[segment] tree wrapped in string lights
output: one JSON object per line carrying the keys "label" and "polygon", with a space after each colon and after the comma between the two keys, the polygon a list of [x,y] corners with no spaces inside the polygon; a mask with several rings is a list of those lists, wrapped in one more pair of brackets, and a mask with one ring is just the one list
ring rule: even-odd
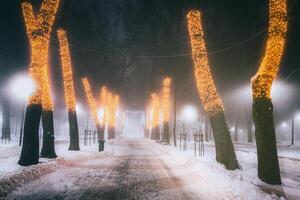
{"label": "tree wrapped in string lights", "polygon": [[163,119],[163,141],[167,143],[170,143],[169,136],[169,129],[170,111],[170,93],[171,79],[170,77],[166,77],[163,81],[162,99],[162,103]]}
{"label": "tree wrapped in string lights", "polygon": [[258,176],[263,181],[270,184],[281,184],[280,170],[279,168],[276,141],[276,137],[274,128],[273,111],[273,105],[270,96],[272,84],[277,75],[284,50],[288,24],[287,17],[287,0],[269,0],[269,21],[268,34],[264,51],[264,55],[257,73],[251,80],[253,95],[253,119],[255,126],[255,131],[257,148],[258,164]]}
{"label": "tree wrapped in string lights", "polygon": [[76,100],[73,81],[72,66],[71,67],[70,53],[66,31],[62,30],[57,30],[60,46],[60,52],[62,69],[63,79],[64,88],[65,100],[67,108],[68,113],[69,125],[69,131],[70,141],[69,150],[80,150],[79,143],[79,138],[78,127],[76,111]]}
{"label": "tree wrapped in string lights", "polygon": [[101,122],[102,126],[106,127],[107,120],[108,116],[107,105],[107,96],[108,90],[106,86],[103,86],[100,90],[100,96],[99,94],[100,104],[100,108],[102,113],[101,113],[102,115],[100,119],[100,124]]}
{"label": "tree wrapped in string lights", "polygon": [[50,91],[50,87],[48,77],[48,61],[49,43],[50,35],[57,11],[59,6],[60,0],[43,0],[39,13],[35,15],[32,5],[26,2],[22,4],[23,15],[25,22],[26,30],[30,46],[31,54],[31,61],[29,71],[32,78],[36,83],[37,87],[36,92],[30,97],[28,106],[26,110],[24,129],[24,134],[22,150],[20,159],[18,163],[21,165],[26,166],[38,163],[39,153],[39,129],[40,119],[43,111],[43,129],[44,133],[43,140],[43,146],[41,155],[45,157],[56,157],[54,146],[53,115],[53,106]]}
{"label": "tree wrapped in string lights", "polygon": [[190,39],[192,51],[192,57],[194,65],[194,70],[196,81],[197,86],[200,98],[205,110],[209,117],[212,127],[214,135],[216,151],[216,160],[221,163],[225,165],[227,169],[233,170],[239,168],[234,149],[224,114],[222,102],[217,92],[210,69],[208,61],[206,46],[204,39],[204,35],[201,22],[201,15],[199,11],[193,10],[188,13],[187,17],[189,32]]}
{"label": "tree wrapped in string lights", "polygon": [[109,112],[108,117],[108,139],[114,139],[115,137],[115,130],[116,124],[117,110],[119,103],[119,96],[117,95],[112,94],[114,93],[108,93],[110,94],[108,100],[108,108]]}
{"label": "tree wrapped in string lights", "polygon": [[92,113],[92,117],[95,123],[98,135],[99,149],[99,151],[104,151],[104,141],[105,143],[104,136],[104,129],[100,122],[97,110],[97,105],[93,95],[92,92],[88,79],[86,77],[82,79],[82,81],[87,99],[88,100],[88,104]]}
{"label": "tree wrapped in string lights", "polygon": [[151,129],[151,139],[156,140],[160,140],[159,129],[159,101],[158,97],[156,93],[152,93],[151,96],[151,113],[150,117]]}

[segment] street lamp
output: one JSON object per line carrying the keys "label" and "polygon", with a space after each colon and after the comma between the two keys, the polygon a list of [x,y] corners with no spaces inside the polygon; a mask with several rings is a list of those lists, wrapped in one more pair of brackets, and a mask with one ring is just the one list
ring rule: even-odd
{"label": "street lamp", "polygon": [[29,73],[20,73],[10,78],[7,89],[8,94],[14,99],[22,102],[27,101],[30,95],[34,92],[36,88],[36,84],[35,83],[28,74]]}
{"label": "street lamp", "polygon": [[193,107],[195,106],[187,105],[189,106],[185,106],[182,112],[182,117],[184,121],[191,123],[197,121],[198,117],[197,108]]}
{"label": "street lamp", "polygon": [[8,86],[6,89],[9,96],[13,99],[19,101],[23,103],[22,112],[21,122],[20,131],[19,146],[21,146],[21,144],[23,133],[24,116],[25,110],[25,106],[31,94],[33,94],[36,89],[36,85],[35,83],[28,74],[29,73],[20,73],[15,75],[9,79]]}

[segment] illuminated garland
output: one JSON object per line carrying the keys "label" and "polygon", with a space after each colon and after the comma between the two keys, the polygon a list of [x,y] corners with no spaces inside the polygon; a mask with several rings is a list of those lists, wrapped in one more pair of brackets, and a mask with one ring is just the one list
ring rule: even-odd
{"label": "illuminated garland", "polygon": [[29,100],[30,104],[41,104],[44,110],[53,110],[53,106],[50,91],[49,78],[48,59],[49,43],[50,35],[60,1],[61,0],[43,0],[39,13],[35,16],[31,3],[22,3],[22,7],[26,28],[27,34],[29,41],[31,49],[31,62],[29,71],[32,78],[37,84],[37,89],[35,93],[31,96]]}
{"label": "illuminated garland", "polygon": [[251,79],[253,94],[254,99],[266,97],[266,98],[271,99],[270,93],[273,82],[277,75],[279,68],[284,49],[288,23],[287,20],[287,4],[286,0],[269,0],[269,21],[268,36],[264,52],[264,56],[259,69],[256,75]]}
{"label": "illuminated garland", "polygon": [[152,129],[158,126],[159,124],[159,106],[158,97],[156,93],[152,93],[151,96],[151,117],[150,115],[151,129]]}
{"label": "illuminated garland", "polygon": [[192,51],[192,57],[194,65],[194,71],[199,95],[203,105],[208,115],[212,116],[223,110],[223,106],[220,98],[218,95],[211,73],[208,61],[207,52],[205,43],[204,39],[204,35],[201,23],[201,15],[199,11],[192,10],[188,13],[187,18]]}
{"label": "illuminated garland", "polygon": [[82,82],[84,86],[85,93],[87,98],[90,109],[92,113],[92,116],[95,122],[96,126],[100,125],[100,123],[97,112],[97,106],[94,98],[92,92],[89,82],[87,78],[83,78],[82,81]]}
{"label": "illuminated garland", "polygon": [[163,100],[162,104],[163,116],[163,120],[164,122],[168,122],[170,118],[170,92],[171,78],[168,77],[163,80]]}
{"label": "illuminated garland", "polygon": [[103,116],[101,120],[100,118],[101,122],[101,123],[105,125],[107,121],[108,116],[106,115],[108,115],[107,108],[107,91],[108,93],[106,86],[103,86],[100,91],[100,107],[103,112]]}
{"label": "illuminated garland", "polygon": [[60,52],[62,68],[63,80],[64,85],[65,99],[68,111],[75,111],[76,107],[76,102],[74,88],[73,83],[72,66],[71,68],[70,54],[66,32],[62,30],[58,30],[58,36],[60,44]]}
{"label": "illuminated garland", "polygon": [[117,95],[112,94],[114,93],[109,92],[108,95],[107,103],[108,103],[107,107],[108,113],[108,123],[110,127],[115,127],[116,123],[116,115],[119,103],[119,96]]}

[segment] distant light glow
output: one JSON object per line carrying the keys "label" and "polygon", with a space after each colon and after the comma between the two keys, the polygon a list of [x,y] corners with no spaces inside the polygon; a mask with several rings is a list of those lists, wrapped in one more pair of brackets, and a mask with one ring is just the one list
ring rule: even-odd
{"label": "distant light glow", "polygon": [[283,128],[287,127],[287,123],[286,122],[282,122],[281,125],[281,127],[285,127]]}
{"label": "distant light glow", "polygon": [[32,78],[26,73],[22,73],[14,76],[9,80],[8,89],[9,94],[14,98],[15,98],[21,101],[24,101],[28,99],[30,95],[31,95],[35,92],[36,88],[36,85]]}
{"label": "distant light glow", "polygon": [[193,122],[197,121],[198,115],[197,108],[193,106],[189,105],[187,106],[185,106],[182,112],[182,117],[184,121],[189,122]]}
{"label": "distant light glow", "polygon": [[300,121],[300,112],[297,112],[295,115],[295,120]]}
{"label": "distant light glow", "polygon": [[76,103],[76,111],[78,114],[82,114],[84,111],[84,110],[81,104],[80,103]]}

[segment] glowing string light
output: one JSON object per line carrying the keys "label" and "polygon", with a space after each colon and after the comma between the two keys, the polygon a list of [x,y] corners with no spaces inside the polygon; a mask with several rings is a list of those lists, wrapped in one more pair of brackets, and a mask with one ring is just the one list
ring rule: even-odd
{"label": "glowing string light", "polygon": [[108,87],[104,86],[100,89],[100,107],[103,112],[103,117],[104,118],[100,119],[102,124],[106,125],[104,124],[106,124],[108,115],[107,110],[107,88]]}
{"label": "glowing string light", "polygon": [[209,116],[213,116],[221,111],[223,111],[223,107],[222,102],[217,92],[211,73],[208,60],[206,46],[204,39],[204,35],[201,22],[201,12],[193,10],[188,13],[187,17],[189,32],[190,39],[192,51],[192,57],[194,65],[194,71],[199,95],[202,103],[205,109]]}
{"label": "glowing string light", "polygon": [[66,32],[62,30],[58,30],[58,36],[60,44],[60,52],[62,67],[63,81],[64,85],[65,99],[68,111],[75,111],[76,109],[76,102],[74,89],[73,82],[73,77],[71,63],[70,58],[70,54]]}
{"label": "glowing string light", "polygon": [[163,101],[162,105],[163,113],[163,120],[164,122],[168,122],[170,118],[170,92],[171,78],[168,77],[163,80],[163,99],[162,97]]}
{"label": "glowing string light", "polygon": [[98,116],[97,109],[97,105],[92,93],[92,92],[89,82],[87,78],[83,78],[82,81],[82,82],[84,86],[85,93],[87,98],[90,109],[92,113],[93,120],[95,121],[96,126],[100,125],[100,122]]}
{"label": "glowing string light", "polygon": [[159,123],[159,102],[158,97],[156,93],[152,93],[151,96],[151,115],[150,119],[151,125],[151,129],[153,129],[157,127],[158,127]]}
{"label": "glowing string light", "polygon": [[41,104],[44,110],[53,110],[53,106],[50,91],[48,61],[49,41],[52,28],[58,8],[60,0],[43,0],[39,13],[35,15],[31,4],[26,2],[22,4],[22,9],[26,27],[26,30],[30,45],[31,49],[31,62],[29,71],[32,78],[37,84],[37,89],[35,93],[31,96],[29,100],[30,104]]}
{"label": "glowing string light", "polygon": [[269,21],[268,36],[265,48],[264,56],[261,63],[260,67],[257,73],[251,80],[254,100],[258,98],[266,98],[271,99],[271,94],[270,96],[272,84],[277,75],[279,68],[284,49],[285,44],[285,40],[288,26],[287,17],[287,0],[269,0]]}

